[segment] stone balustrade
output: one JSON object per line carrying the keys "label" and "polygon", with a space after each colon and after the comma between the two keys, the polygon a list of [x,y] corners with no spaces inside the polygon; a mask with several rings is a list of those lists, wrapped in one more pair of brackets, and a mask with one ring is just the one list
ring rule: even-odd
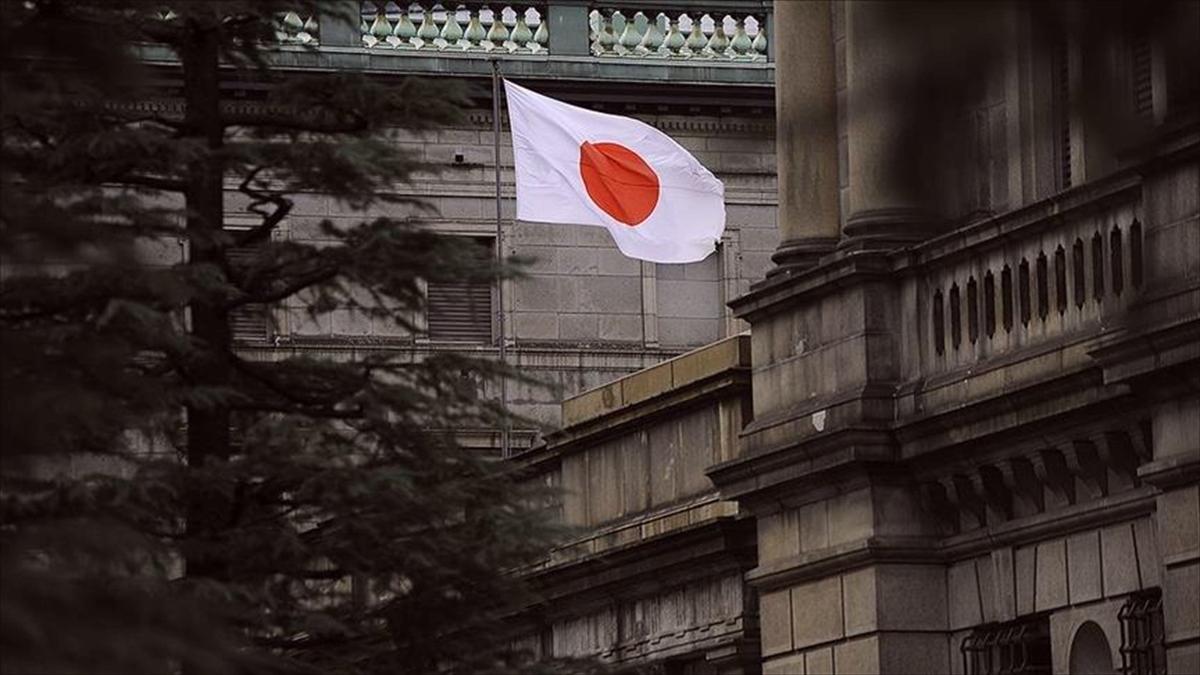
{"label": "stone balustrade", "polygon": [[361,4],[361,27],[363,45],[373,49],[515,53],[546,53],[549,42],[549,30],[543,7],[525,4],[498,4],[477,6],[452,3],[368,1]]}
{"label": "stone balustrade", "polygon": [[[941,251],[936,244],[925,249],[942,259],[928,268],[916,291],[926,338],[921,341],[921,371],[928,375],[974,367],[982,362],[1053,341],[1069,340],[1072,334],[1091,334],[1097,326],[1110,325],[1127,310],[1143,283],[1141,207],[1133,186],[1081,202],[1078,208],[1070,208],[1071,196],[1061,203],[1049,203],[962,231]],[[978,244],[961,249],[963,236],[978,236]]]}
{"label": "stone balustrade", "polygon": [[283,14],[280,18],[276,33],[276,37],[280,43],[287,44],[314,45],[319,43],[319,23],[316,14],[308,14],[302,15],[294,11],[290,11]]}
{"label": "stone balustrade", "polygon": [[683,59],[721,59],[747,61],[767,61],[767,38],[764,17],[741,13],[659,12],[651,17],[640,10],[628,16],[618,9],[593,9],[589,16],[589,40],[594,56],[646,59],[664,58]]}
{"label": "stone balustrade", "polygon": [[[599,4],[577,20],[557,25],[557,30],[576,31],[581,41],[586,30],[588,48],[594,57],[621,59],[657,59],[767,62],[767,17],[761,9],[756,13],[736,8],[735,2],[728,11],[697,11],[682,3],[667,3],[661,12]],[[549,11],[548,3],[461,3],[424,0],[418,2],[367,0],[361,3],[361,40],[366,48],[427,52],[469,52],[522,54],[545,54],[551,51]],[[289,27],[289,41],[303,43],[305,34],[315,35],[315,27],[295,16]]]}

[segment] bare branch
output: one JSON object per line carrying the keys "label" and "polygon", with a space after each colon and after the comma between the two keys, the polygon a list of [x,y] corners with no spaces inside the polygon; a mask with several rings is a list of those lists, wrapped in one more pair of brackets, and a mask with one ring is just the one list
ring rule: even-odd
{"label": "bare branch", "polygon": [[[293,206],[293,202],[277,193],[269,193],[253,188],[252,184],[257,177],[266,167],[256,166],[248,172],[245,178],[238,187],[239,191],[254,199],[246,209],[263,217],[262,223],[237,239],[236,246],[248,246],[268,239],[274,230],[290,212]],[[273,204],[276,209],[270,213],[264,212],[260,207],[266,204]]]}

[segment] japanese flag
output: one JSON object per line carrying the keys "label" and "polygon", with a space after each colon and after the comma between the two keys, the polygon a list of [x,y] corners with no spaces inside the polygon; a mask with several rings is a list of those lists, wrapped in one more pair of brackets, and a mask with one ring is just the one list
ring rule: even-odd
{"label": "japanese flag", "polygon": [[681,146],[658,130],[638,120],[588,110],[557,101],[506,81],[505,86],[513,139],[517,198],[516,218],[520,220],[606,227],[622,252],[628,257],[663,263],[699,262],[712,253],[725,228],[724,185]]}

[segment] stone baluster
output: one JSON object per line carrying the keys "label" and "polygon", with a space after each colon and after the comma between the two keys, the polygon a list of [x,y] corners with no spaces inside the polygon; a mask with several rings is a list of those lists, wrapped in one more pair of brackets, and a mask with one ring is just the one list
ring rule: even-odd
{"label": "stone baluster", "polygon": [[681,31],[679,17],[668,18],[668,29],[663,44],[666,56],[679,58],[685,45],[686,39]]}
{"label": "stone baluster", "polygon": [[730,47],[732,58],[743,59],[750,59],[753,55],[753,49],[752,42],[748,35],[745,24],[745,18],[739,18],[735,20],[735,30],[733,38],[730,41]]}
{"label": "stone baluster", "polygon": [[[505,42],[507,42],[509,37],[509,32],[507,28],[504,24],[501,11],[487,8],[480,10],[481,20],[482,24],[488,27],[485,36],[485,41],[482,46],[486,50],[490,51],[503,50]],[[483,18],[483,12],[487,12],[487,17]]]}
{"label": "stone baluster", "polygon": [[644,23],[645,19],[645,15],[638,11],[631,19],[627,19],[618,39],[618,53],[622,55],[633,55],[637,47],[641,42],[642,36],[638,29],[639,17]]}
{"label": "stone baluster", "polygon": [[729,45],[729,40],[725,28],[724,17],[711,18],[713,27],[712,33],[704,49],[705,53],[715,58],[725,58]]}
{"label": "stone baluster", "polygon": [[476,51],[484,49],[483,44],[487,36],[487,33],[483,26],[481,18],[481,10],[470,11],[467,27],[464,32],[464,40],[466,43],[466,49],[472,51]]}
{"label": "stone baluster", "polygon": [[700,55],[707,44],[708,40],[703,31],[700,18],[691,20],[691,29],[685,43],[685,49],[684,54],[689,57],[696,57]]}
{"label": "stone baluster", "polygon": [[436,15],[440,14],[444,15],[444,10],[441,10],[440,6],[435,5],[433,8],[427,9],[421,6],[419,18],[420,22],[417,29],[414,41],[414,45],[419,49],[424,48],[436,48],[435,40],[439,37],[440,32],[436,23]]}
{"label": "stone baluster", "polygon": [[411,7],[402,9],[397,18],[394,30],[392,36],[388,41],[395,47],[399,49],[412,49],[418,47],[414,42],[417,32],[417,28],[410,15]]}
{"label": "stone baluster", "polygon": [[754,53],[754,60],[759,61],[765,61],[768,57],[768,39],[765,21],[758,20],[757,23],[757,31],[752,42],[752,46]]}
{"label": "stone baluster", "polygon": [[615,12],[607,17],[600,15],[600,30],[598,38],[598,56],[615,56],[614,48],[616,44],[615,25],[617,21],[621,16],[619,12]]}
{"label": "stone baluster", "polygon": [[465,49],[467,45],[463,39],[464,34],[462,20],[469,19],[469,14],[457,9],[451,9],[446,12],[445,21],[442,25],[439,33],[438,44],[441,49]]}
{"label": "stone baluster", "polygon": [[648,21],[645,33],[638,47],[638,53],[648,57],[655,57],[663,55],[662,50],[665,38],[662,28],[666,23],[667,20],[664,14],[660,13],[654,17],[654,21]]}
{"label": "stone baluster", "polygon": [[386,46],[386,40],[392,36],[392,27],[381,9],[375,15],[374,19],[370,25],[368,33],[364,35],[364,43],[369,47],[382,46]]}
{"label": "stone baluster", "polygon": [[530,46],[533,41],[533,32],[528,26],[525,12],[518,12],[515,17],[515,20],[511,34],[512,51],[517,52],[528,52],[531,50]]}
{"label": "stone baluster", "polygon": [[533,10],[538,17],[537,29],[534,33],[530,47],[532,51],[540,52],[549,50],[549,44],[550,40],[549,31],[549,23],[548,16],[540,14]]}

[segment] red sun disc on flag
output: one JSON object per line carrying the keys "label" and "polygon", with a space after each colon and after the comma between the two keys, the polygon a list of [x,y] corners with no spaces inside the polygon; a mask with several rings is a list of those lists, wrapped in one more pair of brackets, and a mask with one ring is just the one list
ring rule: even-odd
{"label": "red sun disc on flag", "polygon": [[648,218],[654,210],[659,200],[660,188],[658,176],[643,158],[632,150],[620,144],[607,142],[593,143],[585,142],[580,145],[580,172],[586,191],[593,202],[615,220],[629,226],[637,226]]}

